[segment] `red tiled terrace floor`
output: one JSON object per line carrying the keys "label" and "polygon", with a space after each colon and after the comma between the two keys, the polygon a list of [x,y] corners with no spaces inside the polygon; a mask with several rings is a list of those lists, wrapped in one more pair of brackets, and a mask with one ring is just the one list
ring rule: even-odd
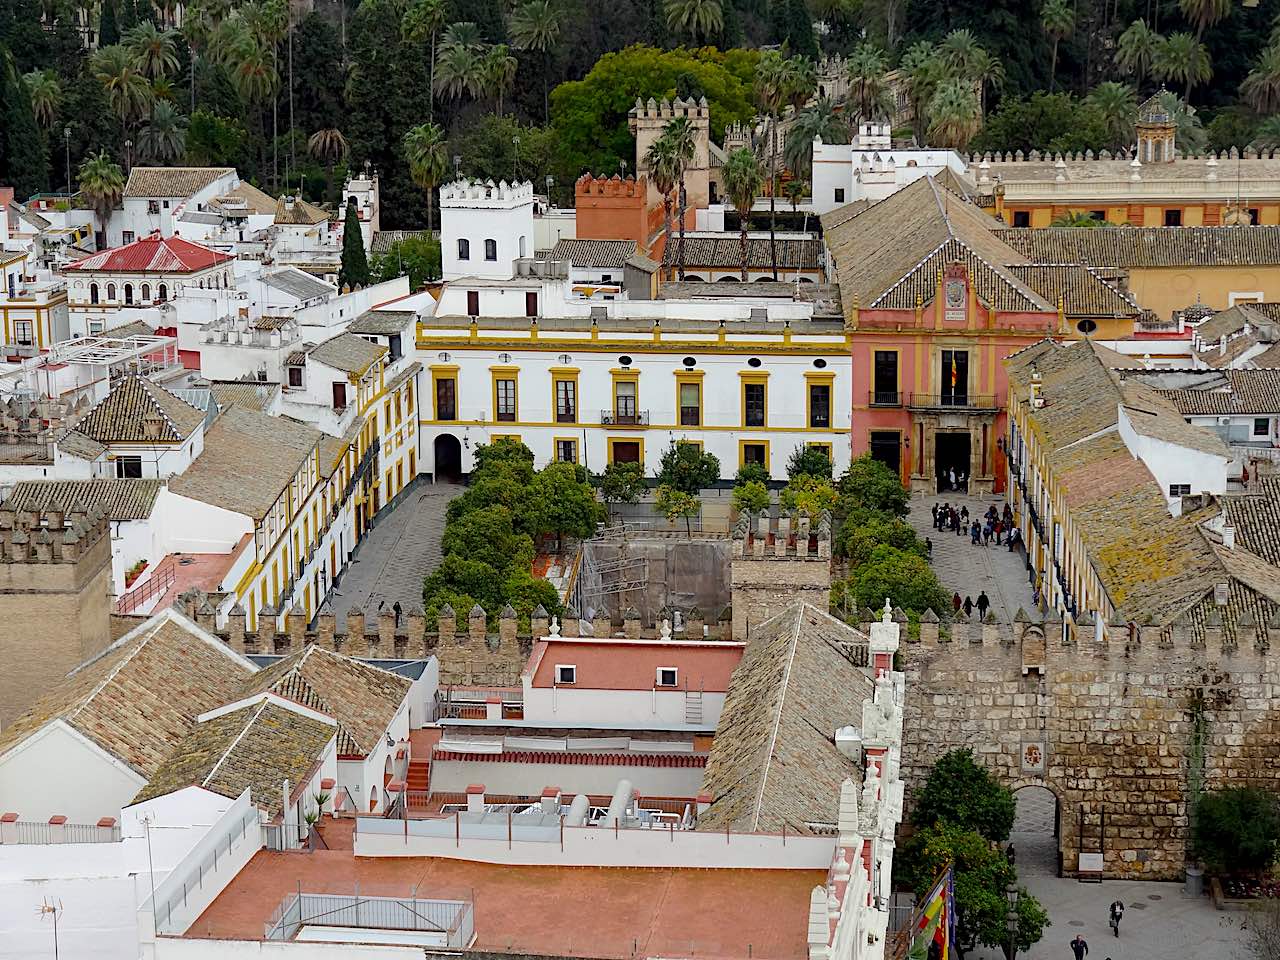
{"label": "red tiled terrace floor", "polygon": [[625,958],[663,955],[776,960],[805,957],[809,898],[813,887],[827,879],[824,870],[643,869],[508,866],[433,858],[359,858],[337,850],[312,853],[259,853],[186,933],[189,937],[261,940],[266,920],[290,892],[352,893],[358,881],[360,894],[372,896],[410,896],[447,899],[471,897],[475,906],[476,948],[531,954]]}

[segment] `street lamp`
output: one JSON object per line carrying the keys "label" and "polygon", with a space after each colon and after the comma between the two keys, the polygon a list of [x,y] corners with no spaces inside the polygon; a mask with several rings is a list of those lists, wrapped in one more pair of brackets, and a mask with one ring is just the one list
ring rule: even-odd
{"label": "street lamp", "polygon": [[71,184],[70,161],[70,138],[72,130],[69,123],[64,128],[65,164],[66,162],[66,181],[67,185],[66,190],[68,195],[72,194]]}
{"label": "street lamp", "polygon": [[1018,912],[1019,890],[1014,882],[1010,882],[1005,891],[1008,904],[1007,918],[1006,918],[1008,941],[1006,955],[1008,960],[1014,960],[1016,953],[1016,937],[1018,926]]}

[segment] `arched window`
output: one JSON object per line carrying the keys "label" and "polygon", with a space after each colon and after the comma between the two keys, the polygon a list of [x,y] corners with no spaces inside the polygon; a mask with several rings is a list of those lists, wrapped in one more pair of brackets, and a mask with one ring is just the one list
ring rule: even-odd
{"label": "arched window", "polygon": [[158,286],[158,294],[157,298],[159,302],[165,302],[167,299],[167,285],[161,282]]}
{"label": "arched window", "polygon": [[492,239],[486,239],[484,243],[486,261],[496,261],[497,257],[497,253],[496,240]]}
{"label": "arched window", "polygon": [[100,292],[99,290],[99,286],[96,282],[90,284],[90,303],[95,304],[99,303]]}
{"label": "arched window", "polygon": [[144,303],[151,300],[151,294],[150,285],[144,282],[141,286],[141,297]]}
{"label": "arched window", "polygon": [[458,259],[464,261],[469,260],[470,252],[469,239],[461,238],[457,240]]}
{"label": "arched window", "polygon": [[519,243],[518,247],[519,251],[519,255],[522,259],[527,256],[527,238],[522,235],[519,239]]}
{"label": "arched window", "polygon": [[110,303],[116,301],[117,296],[116,285],[112,283],[107,284],[107,299]]}
{"label": "arched window", "polygon": [[126,283],[124,286],[124,299],[126,304],[131,305],[133,304],[133,287],[131,283]]}

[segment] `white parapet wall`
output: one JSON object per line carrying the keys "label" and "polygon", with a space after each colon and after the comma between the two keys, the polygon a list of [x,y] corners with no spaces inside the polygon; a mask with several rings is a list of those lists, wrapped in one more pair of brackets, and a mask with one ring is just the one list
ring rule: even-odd
{"label": "white parapet wall", "polygon": [[730,869],[827,869],[832,861],[837,838],[828,836],[744,834],[684,830],[562,826],[559,817],[512,817],[511,827],[501,815],[486,815],[480,823],[475,815],[462,814],[452,817],[398,821],[363,817],[356,822],[355,849],[356,857],[434,857],[516,865]]}
{"label": "white parapet wall", "polygon": [[369,944],[280,941],[251,941],[216,939],[175,938],[165,937],[157,942],[154,956],[159,960],[290,960],[398,960],[421,960],[424,947]]}

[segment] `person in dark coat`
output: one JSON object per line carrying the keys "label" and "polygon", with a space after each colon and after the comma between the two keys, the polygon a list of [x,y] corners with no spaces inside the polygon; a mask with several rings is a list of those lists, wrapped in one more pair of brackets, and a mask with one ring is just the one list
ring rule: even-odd
{"label": "person in dark coat", "polygon": [[979,611],[980,617],[985,618],[987,611],[990,606],[990,602],[984,590],[980,594],[977,600],[976,605]]}
{"label": "person in dark coat", "polygon": [[972,599],[968,596],[966,596],[963,604],[963,608],[966,616],[971,616],[974,605]]}

